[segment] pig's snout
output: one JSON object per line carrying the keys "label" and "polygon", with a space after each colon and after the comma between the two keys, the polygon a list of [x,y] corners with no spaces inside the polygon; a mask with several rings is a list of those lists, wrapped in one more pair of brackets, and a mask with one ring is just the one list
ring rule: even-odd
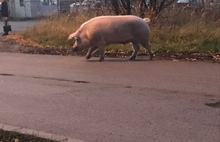
{"label": "pig's snout", "polygon": [[79,47],[74,45],[72,48],[72,52],[77,52],[79,49]]}
{"label": "pig's snout", "polygon": [[72,47],[72,51],[74,52],[78,51],[78,48],[79,50],[77,39]]}

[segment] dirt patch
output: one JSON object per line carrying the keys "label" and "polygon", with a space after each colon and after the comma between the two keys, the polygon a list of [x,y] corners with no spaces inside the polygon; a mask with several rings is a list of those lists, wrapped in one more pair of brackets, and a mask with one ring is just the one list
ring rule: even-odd
{"label": "dirt patch", "polygon": [[[0,37],[0,52],[10,52],[17,53],[36,54],[56,55],[64,55],[85,56],[85,55],[87,51],[86,50],[80,51],[73,53],[71,47],[65,48],[42,47],[34,46],[20,45],[13,39],[7,39],[3,37]],[[211,61],[220,63],[220,54],[208,54],[210,55],[204,54],[175,54],[159,53],[155,53],[155,55],[154,59],[159,60],[170,60],[174,61],[185,60],[189,61],[204,60],[209,60]],[[132,53],[119,52],[109,52],[107,51],[105,55],[105,56],[115,58],[121,58],[129,56],[131,56]],[[139,53],[138,56],[148,56],[148,54],[144,53]],[[97,53],[93,56],[98,56],[98,53]]]}
{"label": "dirt patch", "polygon": [[46,48],[34,46],[27,46],[21,45],[17,43],[16,42],[14,39],[7,39],[7,40],[1,37],[0,40],[0,52],[14,52],[19,53],[36,54],[40,54],[57,55],[66,55],[70,54],[71,50],[70,49],[62,48],[58,48],[46,47]]}

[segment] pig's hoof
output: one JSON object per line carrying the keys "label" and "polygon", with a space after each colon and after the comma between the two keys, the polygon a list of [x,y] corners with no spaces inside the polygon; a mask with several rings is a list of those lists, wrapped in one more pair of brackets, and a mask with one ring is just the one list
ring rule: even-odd
{"label": "pig's hoof", "polygon": [[135,57],[130,57],[129,61],[130,60],[135,60]]}
{"label": "pig's hoof", "polygon": [[99,62],[102,62],[104,59],[105,58],[101,58],[100,57]]}
{"label": "pig's hoof", "polygon": [[154,59],[153,58],[153,54],[150,54],[150,60]]}
{"label": "pig's hoof", "polygon": [[86,56],[86,59],[90,59],[92,57],[90,56]]}

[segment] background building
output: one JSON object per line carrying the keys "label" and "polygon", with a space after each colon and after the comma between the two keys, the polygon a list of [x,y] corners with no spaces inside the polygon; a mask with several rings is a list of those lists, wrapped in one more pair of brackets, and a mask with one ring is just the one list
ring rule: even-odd
{"label": "background building", "polygon": [[31,18],[43,16],[50,15],[56,13],[57,13],[57,0],[8,0],[9,8],[10,12],[10,16],[14,18]]}

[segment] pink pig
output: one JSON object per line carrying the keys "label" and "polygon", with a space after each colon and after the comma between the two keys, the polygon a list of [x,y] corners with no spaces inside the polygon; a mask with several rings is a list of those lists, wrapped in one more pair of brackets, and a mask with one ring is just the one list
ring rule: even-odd
{"label": "pink pig", "polygon": [[131,57],[130,56],[130,60],[134,60],[136,57],[141,45],[148,50],[148,51],[150,55],[150,60],[154,59],[153,58],[153,54],[151,48],[149,36],[149,32],[150,33],[148,24],[150,20],[148,18],[142,19],[136,16],[126,15],[128,16],[101,16],[93,18],[90,20],[82,24],[78,30],[74,33],[70,34],[68,39],[76,38],[75,39],[75,44],[73,45],[73,49],[80,48],[88,49],[87,56],[86,54],[86,59],[87,59],[91,58],[91,54],[97,50],[99,50],[100,56],[100,61],[104,60],[105,48],[105,46],[112,44],[121,44],[132,43],[134,51]]}

